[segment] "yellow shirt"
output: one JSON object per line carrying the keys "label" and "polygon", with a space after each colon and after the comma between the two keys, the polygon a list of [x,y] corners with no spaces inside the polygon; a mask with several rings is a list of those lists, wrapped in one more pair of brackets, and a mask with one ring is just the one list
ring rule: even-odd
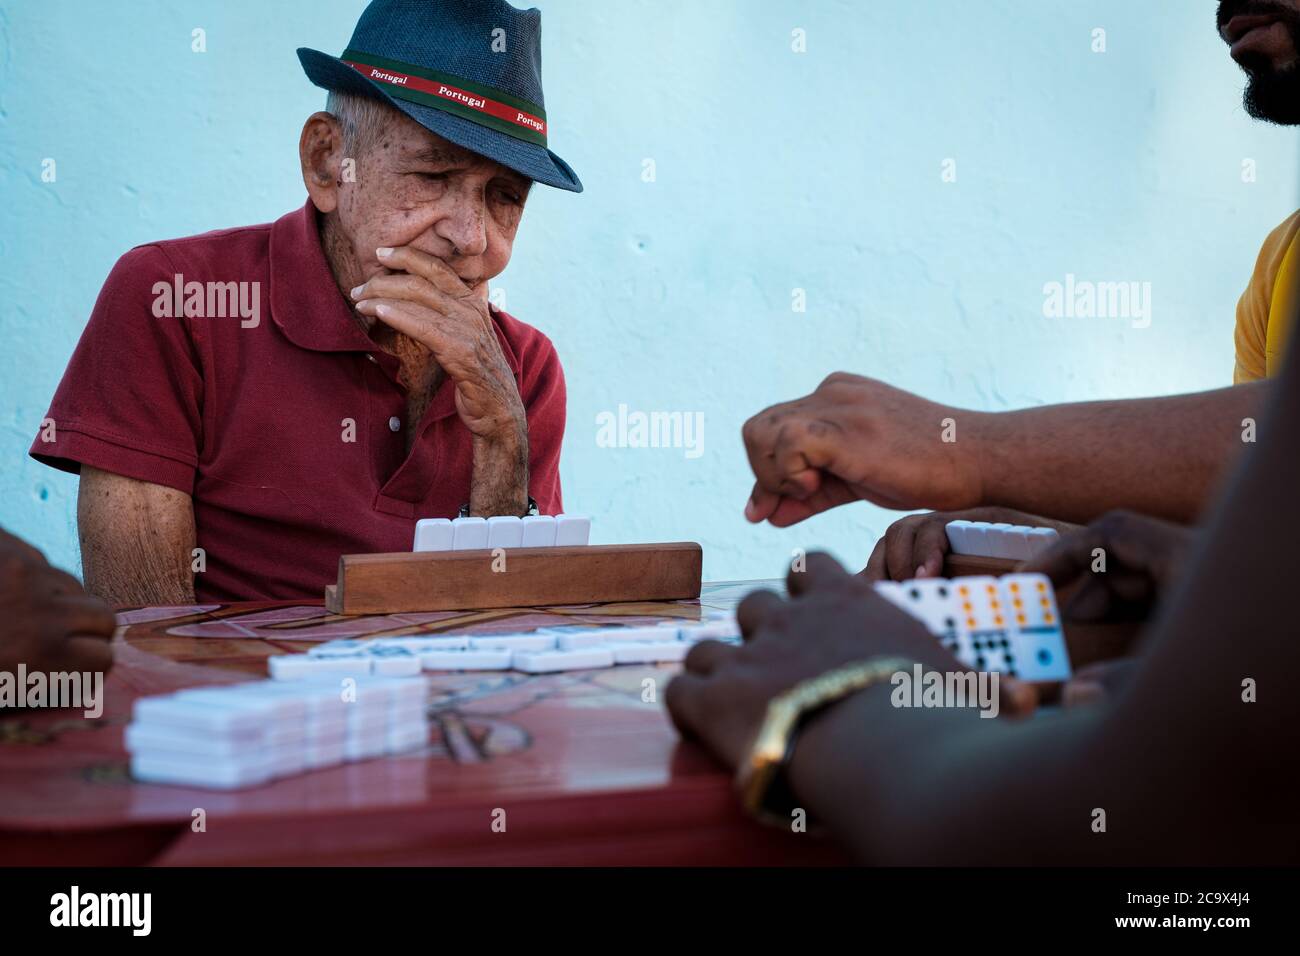
{"label": "yellow shirt", "polygon": [[1234,373],[1234,385],[1277,375],[1282,361],[1286,337],[1294,320],[1300,286],[1300,210],[1271,232],[1263,244],[1251,279],[1238,304],[1235,337],[1236,363]]}

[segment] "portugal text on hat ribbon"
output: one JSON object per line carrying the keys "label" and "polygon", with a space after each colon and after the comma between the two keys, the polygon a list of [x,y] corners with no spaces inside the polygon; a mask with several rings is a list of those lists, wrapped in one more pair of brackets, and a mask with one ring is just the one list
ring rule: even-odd
{"label": "portugal text on hat ribbon", "polygon": [[388,86],[390,94],[409,101],[445,109],[459,114],[468,109],[480,115],[467,117],[519,138],[546,145],[546,124],[544,111],[532,104],[514,105],[480,92],[479,85],[452,77],[443,77],[431,71],[347,50],[342,57],[344,62],[368,78]]}

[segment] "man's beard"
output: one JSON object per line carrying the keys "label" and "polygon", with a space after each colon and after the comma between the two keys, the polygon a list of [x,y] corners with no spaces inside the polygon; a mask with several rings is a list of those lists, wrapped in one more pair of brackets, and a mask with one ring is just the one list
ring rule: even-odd
{"label": "man's beard", "polygon": [[[1281,125],[1300,125],[1300,71],[1295,64],[1281,69],[1275,69],[1266,63],[1257,67],[1244,66],[1247,72],[1248,83],[1243,95],[1243,105],[1249,115],[1254,118]],[[1287,26],[1300,51],[1300,27],[1288,23]]]}
{"label": "man's beard", "polygon": [[[1300,66],[1294,63],[1279,69],[1265,56],[1248,56],[1239,64],[1247,76],[1248,82],[1243,94],[1243,106],[1250,117],[1280,125],[1300,125]],[[1300,16],[1292,9],[1256,0],[1221,0],[1216,21],[1220,28],[1236,15],[1269,14],[1277,16],[1288,32],[1296,50],[1300,52]]]}

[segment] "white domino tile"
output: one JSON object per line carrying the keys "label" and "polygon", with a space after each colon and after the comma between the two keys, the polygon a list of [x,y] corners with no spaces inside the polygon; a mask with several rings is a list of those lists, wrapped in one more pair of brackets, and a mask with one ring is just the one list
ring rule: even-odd
{"label": "white domino tile", "polygon": [[993,523],[956,520],[946,524],[945,529],[952,554],[989,557],[1020,561],[1031,559],[1058,539],[1057,531],[1051,528],[1023,526],[1006,523]]}
{"label": "white domino tile", "polygon": [[521,518],[510,516],[494,516],[487,518],[487,547],[492,549],[499,548],[517,548],[522,546],[523,525]]}
{"label": "white domino tile", "polygon": [[486,519],[482,517],[463,517],[453,520],[453,538],[452,549],[456,551],[486,549],[488,540],[488,524]]}
{"label": "white domino tile", "polygon": [[591,522],[588,516],[562,514],[556,517],[556,529],[555,546],[579,546],[588,544]]}
{"label": "white domino tile", "polygon": [[977,670],[1013,673],[1017,670],[1007,605],[998,579],[991,576],[972,576],[952,580],[949,585],[956,592],[957,646],[948,647],[957,657]]}
{"label": "white domino tile", "polygon": [[412,551],[418,552],[429,551],[443,551],[452,550],[453,544],[453,528],[451,519],[441,518],[433,518],[417,520]]}
{"label": "white domino tile", "polygon": [[365,676],[352,681],[347,696],[335,681],[318,681],[305,678],[287,682],[260,681],[195,688],[137,700],[124,737],[133,777],[144,782],[223,790],[245,788],[314,769],[416,749],[427,741],[429,728],[425,707],[427,687],[423,679],[393,679]]}
{"label": "white domino tile", "polygon": [[164,754],[155,756],[148,753],[140,753],[131,755],[130,769],[132,777],[146,783],[176,785],[219,790],[241,789],[264,784],[270,781],[275,774],[276,762],[271,756],[263,756],[252,760],[220,761],[193,759]]}
{"label": "white domino tile", "polygon": [[968,520],[960,519],[946,523],[945,530],[951,551],[956,554],[972,554],[971,547],[972,530],[975,523]]}
{"label": "white domino tile", "polygon": [[290,654],[278,655],[268,658],[269,675],[275,680],[300,680],[324,677],[354,677],[367,676],[372,673],[373,658],[362,652],[336,656],[314,656],[307,654]]}
{"label": "white domino tile", "polygon": [[995,671],[1028,680],[1057,681],[1068,679],[1071,673],[1066,644],[1051,584],[1043,574],[1019,574],[1000,577],[983,576],[876,583],[876,592],[918,619],[959,661],[977,670]]}
{"label": "white domino tile", "polygon": [[1012,548],[1008,539],[1013,525],[1006,523],[993,523],[988,526],[984,540],[985,546],[990,549],[990,556],[1009,560],[1012,556],[1011,552]]}
{"label": "white domino tile", "polygon": [[132,723],[127,726],[124,736],[124,747],[130,754],[139,751],[156,751],[170,753],[188,753],[195,759],[211,758],[221,760],[234,760],[253,746],[259,746],[265,741],[262,736],[242,737],[216,733],[199,733],[183,731],[173,726],[155,723]]}
{"label": "white domino tile", "polygon": [[734,619],[721,619],[709,621],[683,624],[679,629],[680,640],[694,643],[703,640],[713,640],[739,642],[741,638],[741,633],[738,625]]}
{"label": "white domino tile", "polygon": [[608,643],[662,643],[676,641],[678,637],[675,628],[668,629],[654,625],[636,625],[608,629]]}
{"label": "white domino tile", "polygon": [[588,647],[579,649],[533,652],[520,651],[515,653],[513,665],[514,669],[527,673],[550,673],[559,671],[604,668],[614,666],[613,652],[606,647]]}
{"label": "white domino tile", "polygon": [[471,638],[469,642],[471,648],[478,650],[511,650],[538,651],[556,649],[557,639],[554,635],[536,632],[532,633],[491,635]]}
{"label": "white domino tile", "polygon": [[521,518],[522,547],[550,547],[556,544],[556,516],[549,516],[535,515]]}
{"label": "white domino tile", "polygon": [[387,747],[386,752],[390,754],[399,754],[422,747],[428,743],[429,731],[427,724],[421,724],[395,728],[390,730],[387,736]]}
{"label": "white domino tile", "polygon": [[1040,553],[1053,545],[1059,536],[1055,529],[1039,527],[1026,528],[1025,534],[1031,557],[1035,557]]}
{"label": "white domino tile", "polygon": [[352,639],[340,639],[317,644],[308,649],[307,654],[312,657],[323,658],[350,658],[363,653],[367,645],[367,641]]}
{"label": "white domino tile", "polygon": [[511,668],[515,651],[508,649],[468,649],[464,650],[430,651],[421,655],[422,668],[427,671],[493,670],[507,670]]}
{"label": "white domino tile", "polygon": [[[741,640],[734,614],[703,608],[701,620],[622,625],[617,623],[557,625],[520,633],[439,636],[427,635],[336,640],[317,645],[306,654],[284,655],[269,659],[268,667],[276,681],[265,682],[265,687],[323,687],[337,697],[338,677],[360,676],[362,688],[402,686],[402,682],[382,678],[412,676],[421,672],[499,671],[512,669],[537,674],[611,667],[620,664],[680,663],[695,642],[708,639],[737,643]],[[334,740],[325,731],[351,739],[349,754],[373,745],[370,738],[384,722],[423,719],[423,698],[410,698],[403,706],[378,707],[368,695],[369,705],[347,708],[345,717],[323,708],[330,694],[323,694],[313,726],[312,751],[333,752]],[[335,681],[314,681],[310,679],[334,676]]]}
{"label": "white domino tile", "polygon": [[506,548],[586,545],[590,539],[590,517],[578,515],[545,516],[536,515],[521,518],[512,516],[437,518],[420,519],[416,522],[412,550],[417,552]]}
{"label": "white domino tile", "polygon": [[613,653],[614,664],[640,664],[670,662],[680,662],[691,649],[691,644],[679,641],[653,642],[638,641],[625,643],[612,643],[606,646]]}
{"label": "white domino tile", "polygon": [[372,673],[376,676],[401,677],[418,675],[421,671],[421,656],[407,647],[388,645],[372,645],[366,652],[372,659]]}
{"label": "white domino tile", "polygon": [[133,710],[133,721],[169,726],[187,732],[245,738],[258,742],[265,739],[265,727],[274,714],[274,705],[269,702],[250,701],[245,707],[217,707],[203,701],[187,700],[173,696],[143,698],[136,701]]}
{"label": "white domino tile", "polygon": [[601,646],[610,642],[612,634],[619,629],[616,628],[582,625],[574,625],[540,629],[540,633],[552,636],[556,639],[558,650],[578,650],[586,647]]}
{"label": "white domino tile", "polygon": [[1066,680],[1070,674],[1070,666],[1059,614],[1051,584],[1045,576],[1040,574],[1009,574],[1001,579],[1007,599],[1013,627],[1020,638],[1019,660],[1017,669],[1020,676],[1030,680]]}
{"label": "white domino tile", "polygon": [[[422,636],[388,637],[371,639],[369,643],[379,646],[389,646],[404,647],[417,654],[435,650],[464,650],[470,646],[470,637],[463,635],[450,635],[446,636]],[[364,644],[368,642],[363,641],[358,643]]]}

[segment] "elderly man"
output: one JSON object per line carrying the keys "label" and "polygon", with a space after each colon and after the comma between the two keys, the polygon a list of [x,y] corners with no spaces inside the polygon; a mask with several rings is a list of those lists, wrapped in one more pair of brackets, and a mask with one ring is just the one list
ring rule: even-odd
{"label": "elderly man", "polygon": [[124,255],[110,275],[30,453],[49,465],[81,474],[78,519],[87,589],[116,604],[170,604],[235,599],[319,597],[343,553],[408,550],[416,518],[434,516],[556,513],[562,508],[558,466],[565,421],[565,384],[558,356],[546,336],[488,304],[487,283],[506,267],[532,182],[581,192],[575,172],[547,148],[540,70],[540,13],[493,0],[376,0],[364,11],[343,58],[305,49],[297,51],[310,81],[330,91],[325,110],[306,119],[298,147],[308,203],[273,223],[142,245]]}

